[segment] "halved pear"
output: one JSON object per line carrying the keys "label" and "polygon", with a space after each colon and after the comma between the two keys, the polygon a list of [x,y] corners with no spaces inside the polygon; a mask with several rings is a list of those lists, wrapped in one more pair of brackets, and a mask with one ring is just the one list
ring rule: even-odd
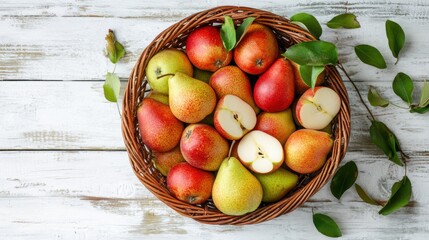
{"label": "halved pear", "polygon": [[217,105],[214,116],[214,125],[217,131],[224,137],[230,140],[236,140],[241,138],[245,134],[254,128],[256,124],[257,120],[256,114],[253,108],[247,103],[240,98],[234,95],[226,95],[220,99]]}
{"label": "halved pear", "polygon": [[264,132],[257,130],[253,130],[247,134],[241,139],[237,149],[238,155],[241,162],[247,167],[253,171],[257,173],[269,173],[274,171],[278,169],[282,164],[284,160],[283,148],[280,142],[274,137]]}

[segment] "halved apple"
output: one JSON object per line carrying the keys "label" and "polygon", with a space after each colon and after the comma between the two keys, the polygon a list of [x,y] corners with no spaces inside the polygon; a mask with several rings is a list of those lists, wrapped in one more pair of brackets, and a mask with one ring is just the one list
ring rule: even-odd
{"label": "halved apple", "polygon": [[274,137],[264,132],[257,130],[253,130],[247,134],[241,139],[237,149],[238,155],[241,162],[247,167],[253,171],[257,173],[268,173],[272,172],[276,170],[282,165],[284,158],[283,148],[279,141]]}
{"label": "halved apple", "polygon": [[219,101],[215,110],[214,117],[214,125],[217,131],[224,137],[230,140],[236,140],[241,138],[242,136],[255,127],[257,119],[256,114],[253,108],[247,103],[240,98],[234,95],[224,95]]}
{"label": "halved apple", "polygon": [[296,106],[296,117],[299,122],[304,128],[318,130],[325,128],[339,112],[341,104],[341,101],[339,96],[335,91],[328,87],[317,87],[313,90],[309,88],[299,99]]}

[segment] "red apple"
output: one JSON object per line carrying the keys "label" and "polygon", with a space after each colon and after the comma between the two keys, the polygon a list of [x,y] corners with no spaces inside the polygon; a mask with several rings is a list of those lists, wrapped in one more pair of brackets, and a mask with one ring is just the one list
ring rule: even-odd
{"label": "red apple", "polygon": [[278,56],[279,51],[278,44],[276,38],[271,29],[263,25],[256,23],[251,24],[246,33],[242,39],[238,44],[234,50],[234,58],[235,62],[239,68],[246,72],[250,74],[260,74],[267,70],[270,66],[275,60]]}
{"label": "red apple", "polygon": [[295,94],[294,81],[294,76],[293,69],[291,63],[287,60],[283,58],[278,58],[269,68],[269,69],[260,76],[257,81],[254,88],[254,92],[253,96],[258,107],[267,112],[277,112],[282,111],[288,108],[292,103],[294,99]]}
{"label": "red apple", "polygon": [[232,58],[232,52],[228,53],[223,44],[220,34],[220,29],[212,26],[207,26],[196,29],[192,32],[188,37],[186,44],[186,52],[191,63],[196,67],[200,69],[214,72],[221,67],[229,64]]}
{"label": "red apple", "polygon": [[145,98],[142,102],[137,111],[137,117],[139,124],[140,133],[143,143],[153,151],[162,152],[166,152],[172,150],[179,143],[184,126],[182,122],[177,119],[172,113],[168,105],[166,105],[151,98]]}
{"label": "red apple", "polygon": [[305,128],[310,129],[320,130],[324,128],[329,125],[329,124],[339,111],[341,106],[341,101],[339,95],[335,91],[328,87],[315,87],[315,90],[309,89],[301,96],[297,102],[296,109],[295,108],[297,121]]}
{"label": "red apple", "polygon": [[229,148],[229,143],[211,126],[204,124],[189,124],[183,132],[180,144],[182,154],[186,161],[193,166],[208,171],[216,171],[219,167],[225,157],[227,156]]}
{"label": "red apple", "polygon": [[172,195],[181,200],[191,204],[200,204],[206,201],[211,195],[212,188],[215,178],[213,173],[209,172],[196,168],[185,162],[178,164],[171,169],[167,176],[167,186]]}

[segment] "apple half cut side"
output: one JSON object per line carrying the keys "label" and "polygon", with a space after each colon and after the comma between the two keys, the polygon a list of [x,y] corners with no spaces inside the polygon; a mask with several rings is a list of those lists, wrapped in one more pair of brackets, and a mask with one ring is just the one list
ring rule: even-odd
{"label": "apple half cut side", "polygon": [[230,140],[237,140],[243,137],[243,135],[250,131],[255,127],[257,120],[256,114],[254,110],[250,105],[240,98],[234,95],[224,95],[219,101],[215,110],[214,117],[214,125],[217,131],[224,137]]}
{"label": "apple half cut side", "polygon": [[333,119],[337,115],[339,111],[341,106],[341,102],[340,98],[336,92],[330,88],[326,87],[317,87],[313,90],[309,88],[300,98],[297,103],[296,108],[296,115],[297,119],[301,125],[305,128],[309,129],[320,130],[326,127]]}
{"label": "apple half cut side", "polygon": [[283,148],[280,142],[274,137],[264,132],[257,130],[253,130],[247,134],[241,139],[237,149],[238,155],[240,160],[243,164],[254,172],[263,174],[272,172],[278,169],[282,165],[284,158]]}

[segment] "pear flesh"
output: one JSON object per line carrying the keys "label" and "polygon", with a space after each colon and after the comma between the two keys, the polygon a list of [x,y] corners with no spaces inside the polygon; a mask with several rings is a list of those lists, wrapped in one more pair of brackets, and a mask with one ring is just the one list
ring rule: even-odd
{"label": "pear flesh", "polygon": [[234,157],[229,157],[223,161],[220,167],[215,180],[212,191],[212,198],[215,205],[222,213],[229,215],[239,216],[256,210],[259,206],[262,200],[263,192],[262,187],[257,178],[253,175],[241,164],[239,160]]}

